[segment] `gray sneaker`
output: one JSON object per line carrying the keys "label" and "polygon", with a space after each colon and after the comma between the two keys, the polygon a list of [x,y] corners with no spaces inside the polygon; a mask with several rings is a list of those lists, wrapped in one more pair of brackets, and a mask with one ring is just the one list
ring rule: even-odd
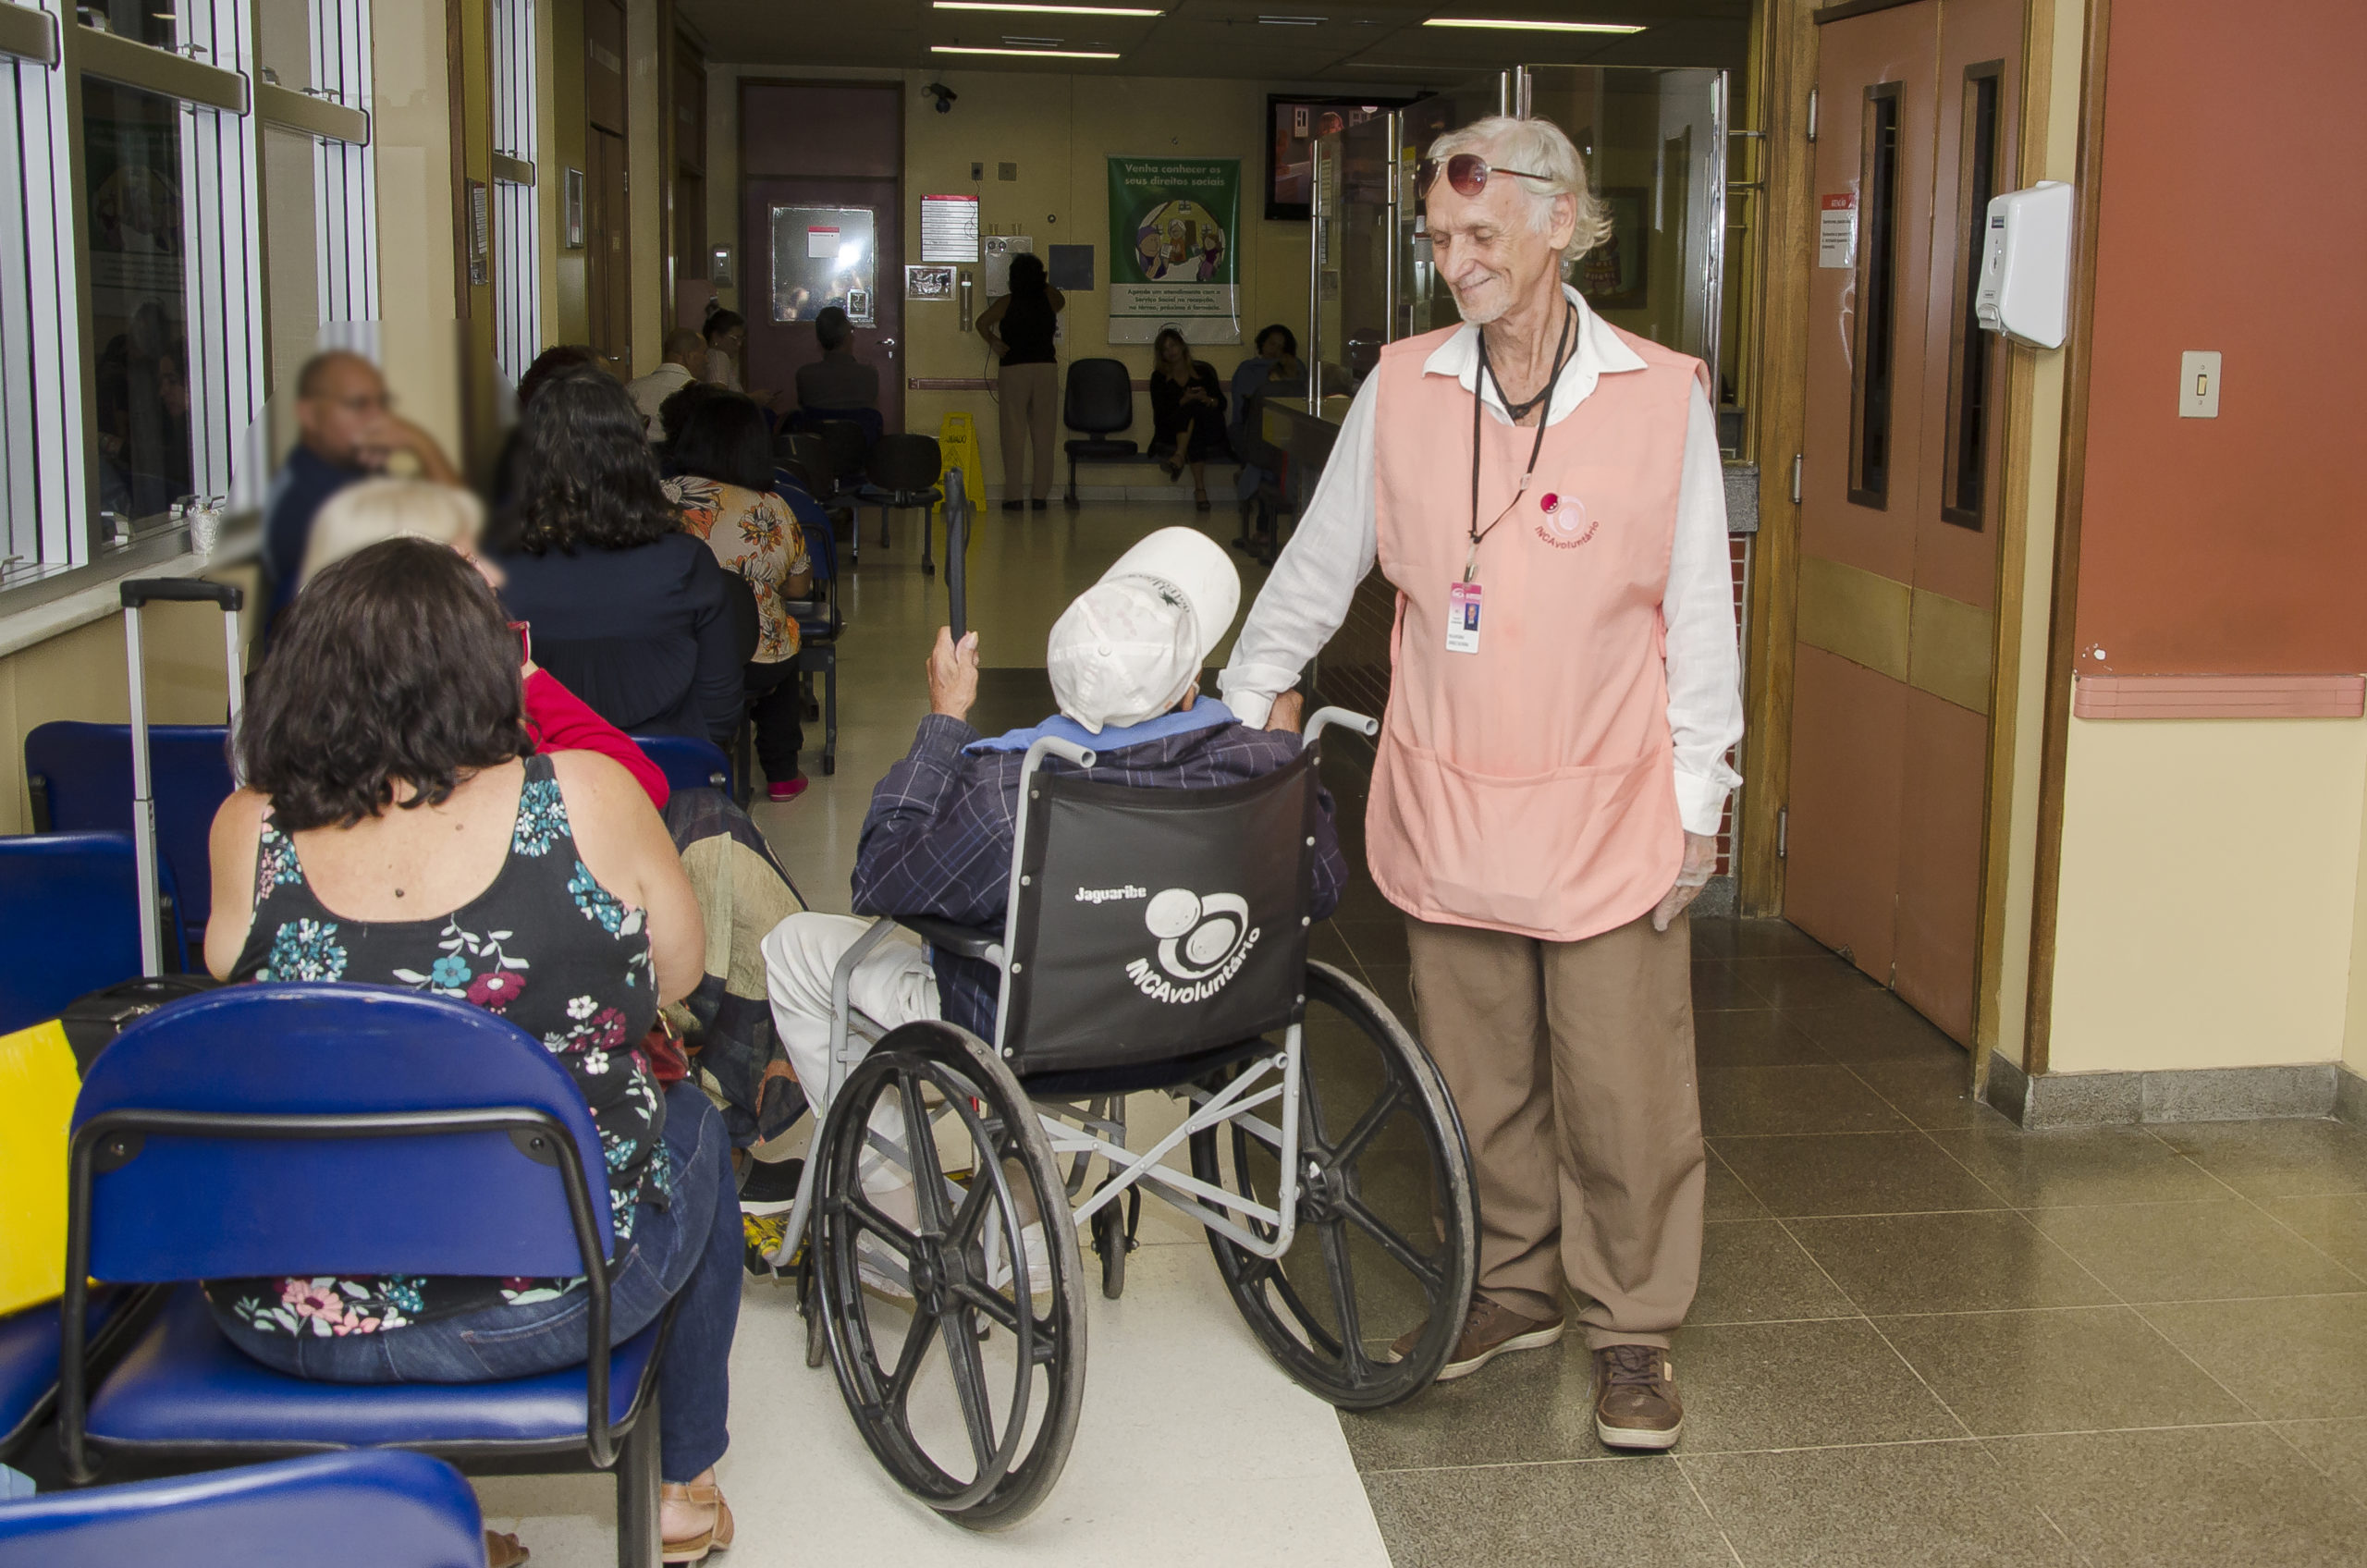
{"label": "gray sneaker", "polygon": [[[1462,1332],[1444,1366],[1437,1375],[1437,1381],[1452,1380],[1476,1372],[1501,1354],[1550,1346],[1562,1339],[1565,1321],[1559,1316],[1548,1321],[1533,1320],[1475,1294],[1468,1309]],[[1424,1329],[1417,1328],[1394,1341],[1389,1354],[1392,1363],[1411,1354]]]}
{"label": "gray sneaker", "polygon": [[1639,1344],[1615,1344],[1594,1351],[1596,1426],[1599,1439],[1605,1446],[1621,1449],[1664,1450],[1674,1446],[1682,1432],[1683,1410],[1669,1357],[1661,1347]]}

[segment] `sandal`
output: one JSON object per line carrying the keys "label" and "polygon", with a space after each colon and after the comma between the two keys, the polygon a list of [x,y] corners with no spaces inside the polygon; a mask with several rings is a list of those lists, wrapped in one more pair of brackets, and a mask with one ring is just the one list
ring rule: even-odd
{"label": "sandal", "polygon": [[684,1502],[695,1506],[712,1506],[716,1512],[708,1529],[695,1536],[662,1541],[661,1562],[668,1564],[703,1562],[711,1551],[727,1550],[732,1545],[735,1520],[717,1484],[666,1484],[661,1487],[661,1502]]}
{"label": "sandal", "polygon": [[486,1530],[484,1536],[488,1568],[516,1568],[529,1561],[531,1554],[515,1534],[495,1532]]}
{"label": "sandal", "polygon": [[1196,491],[1196,508],[1203,513],[1211,510],[1211,503],[1207,492],[1203,489]]}

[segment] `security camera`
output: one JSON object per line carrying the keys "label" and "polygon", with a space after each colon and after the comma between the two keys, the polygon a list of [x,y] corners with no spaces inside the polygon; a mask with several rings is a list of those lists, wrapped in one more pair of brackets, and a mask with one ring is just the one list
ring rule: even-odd
{"label": "security camera", "polygon": [[950,113],[952,105],[958,95],[955,92],[940,83],[932,83],[925,86],[924,91],[934,97],[936,111],[941,115]]}

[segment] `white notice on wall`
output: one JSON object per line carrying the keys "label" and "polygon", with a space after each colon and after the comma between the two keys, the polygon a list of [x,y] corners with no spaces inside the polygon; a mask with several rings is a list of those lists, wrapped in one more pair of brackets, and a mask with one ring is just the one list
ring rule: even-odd
{"label": "white notice on wall", "polygon": [[1854,265],[1857,231],[1857,198],[1854,192],[1823,194],[1821,201],[1819,241],[1819,268],[1848,268]]}
{"label": "white notice on wall", "polygon": [[806,255],[810,259],[836,260],[840,253],[840,230],[835,227],[809,227],[807,230],[807,243]]}
{"label": "white notice on wall", "polygon": [[975,195],[932,194],[922,197],[921,221],[923,262],[975,263],[979,258],[978,199]]}

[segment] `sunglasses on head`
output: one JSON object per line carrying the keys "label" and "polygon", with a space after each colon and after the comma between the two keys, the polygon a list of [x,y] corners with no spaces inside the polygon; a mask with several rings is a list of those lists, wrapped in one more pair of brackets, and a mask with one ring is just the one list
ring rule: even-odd
{"label": "sunglasses on head", "polygon": [[1417,165],[1417,193],[1426,195],[1432,188],[1442,168],[1449,187],[1462,197],[1476,198],[1480,195],[1491,175],[1506,175],[1544,180],[1545,176],[1512,169],[1493,168],[1477,153],[1456,153],[1444,160],[1423,159]]}

